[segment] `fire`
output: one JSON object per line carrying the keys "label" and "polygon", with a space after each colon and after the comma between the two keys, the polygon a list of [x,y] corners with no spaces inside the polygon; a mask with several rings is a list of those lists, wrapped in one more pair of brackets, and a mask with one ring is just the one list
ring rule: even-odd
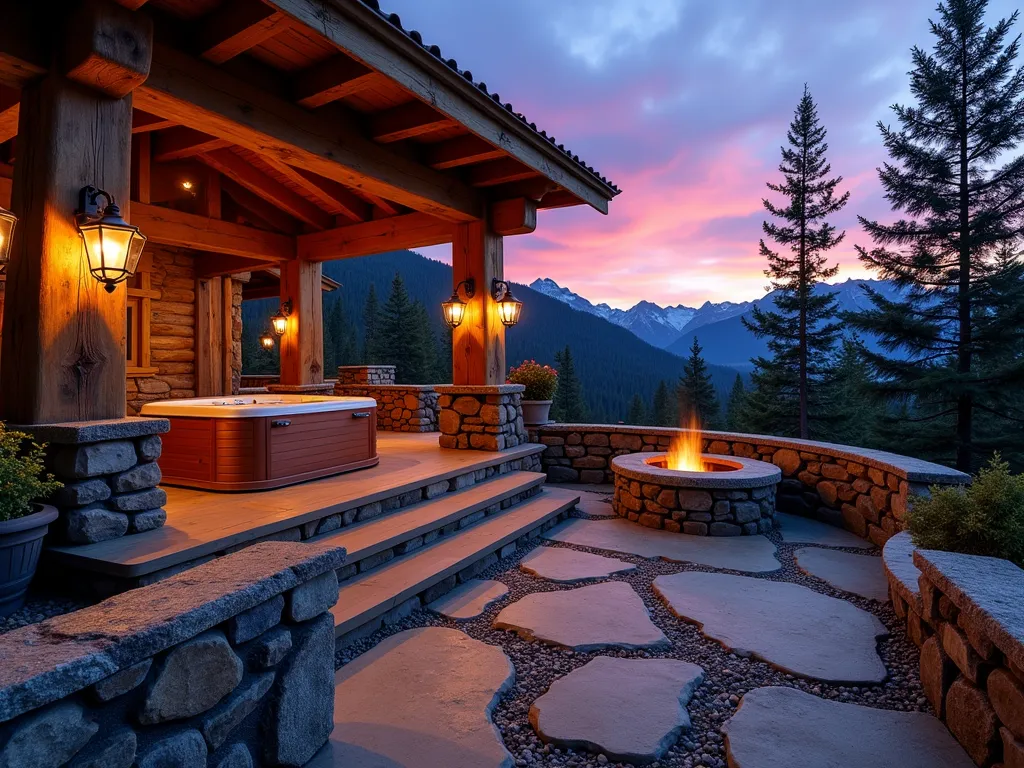
{"label": "fire", "polygon": [[681,471],[693,471],[700,472],[704,471],[704,465],[702,457],[702,436],[701,427],[696,415],[691,415],[688,425],[675,437],[670,445],[666,459],[666,468]]}

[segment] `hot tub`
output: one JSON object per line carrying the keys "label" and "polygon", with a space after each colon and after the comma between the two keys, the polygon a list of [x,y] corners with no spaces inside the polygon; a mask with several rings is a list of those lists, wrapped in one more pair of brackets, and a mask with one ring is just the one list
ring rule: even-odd
{"label": "hot tub", "polygon": [[379,462],[376,449],[376,401],[370,398],[293,395],[256,395],[157,401],[144,405],[140,415],[169,418],[171,431],[163,436],[163,451],[159,461],[164,483],[207,490],[234,491],[270,489],[375,465]]}

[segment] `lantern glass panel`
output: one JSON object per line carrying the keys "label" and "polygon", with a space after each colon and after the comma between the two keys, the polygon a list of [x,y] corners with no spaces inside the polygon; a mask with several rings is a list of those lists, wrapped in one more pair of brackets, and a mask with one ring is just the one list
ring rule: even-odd
{"label": "lantern glass panel", "polygon": [[510,297],[498,302],[498,312],[502,323],[508,327],[514,326],[518,322],[522,307],[522,302]]}
{"label": "lantern glass panel", "polygon": [[462,322],[465,316],[466,304],[455,295],[447,301],[442,302],[442,306],[445,322],[452,328],[458,327]]}
{"label": "lantern glass panel", "polygon": [[10,252],[15,226],[17,222],[17,218],[13,213],[0,207],[0,264],[6,263],[9,259]]}

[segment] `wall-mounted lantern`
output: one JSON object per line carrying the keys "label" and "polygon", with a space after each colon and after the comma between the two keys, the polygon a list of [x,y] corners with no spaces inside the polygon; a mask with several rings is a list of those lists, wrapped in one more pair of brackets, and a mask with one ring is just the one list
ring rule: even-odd
{"label": "wall-mounted lantern", "polygon": [[275,345],[275,338],[269,331],[265,331],[260,337],[260,343],[263,348],[267,350],[272,350]]}
{"label": "wall-mounted lantern", "polygon": [[287,326],[287,319],[290,315],[292,310],[292,305],[290,299],[281,304],[278,312],[271,317],[271,322],[274,333],[278,336],[282,336],[286,332]]}
{"label": "wall-mounted lantern", "polygon": [[14,230],[17,222],[17,216],[12,212],[0,207],[0,270],[5,267],[9,259],[13,237]]}
{"label": "wall-mounted lantern", "polygon": [[523,304],[512,294],[510,286],[506,281],[494,279],[492,283],[492,296],[497,304],[499,316],[503,324],[507,327],[512,327],[518,323]]}
{"label": "wall-mounted lantern", "polygon": [[475,295],[475,281],[471,278],[462,281],[456,286],[450,298],[441,304],[445,322],[453,329],[459,326],[462,322],[465,316],[466,304],[459,296],[460,289],[464,287],[464,292],[467,299],[472,299]]}
{"label": "wall-mounted lantern", "polygon": [[[138,228],[125,222],[112,195],[89,185],[80,191],[79,208],[77,212],[77,224],[85,245],[90,271],[94,278],[103,283],[107,292],[112,293],[117,283],[127,280],[134,274],[138,266],[146,240]],[[106,203],[101,209],[99,198],[105,199]]]}

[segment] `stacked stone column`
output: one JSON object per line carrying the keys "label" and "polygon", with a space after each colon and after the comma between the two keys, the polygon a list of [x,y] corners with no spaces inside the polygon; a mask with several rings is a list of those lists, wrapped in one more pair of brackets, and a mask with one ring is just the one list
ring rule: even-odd
{"label": "stacked stone column", "polygon": [[467,386],[459,385],[437,385],[434,390],[438,393],[438,421],[441,434],[438,442],[442,448],[498,451],[530,442],[522,417],[521,394],[526,388],[522,385],[507,384],[502,385]]}
{"label": "stacked stone column", "polygon": [[169,420],[131,417],[124,419],[10,427],[30,434],[36,442],[48,444],[47,459],[48,469],[65,485],[49,500],[59,511],[58,521],[52,528],[60,539],[69,544],[89,544],[156,529],[166,521],[166,492],[158,487],[162,474],[157,463],[162,449],[160,434],[170,431]]}

